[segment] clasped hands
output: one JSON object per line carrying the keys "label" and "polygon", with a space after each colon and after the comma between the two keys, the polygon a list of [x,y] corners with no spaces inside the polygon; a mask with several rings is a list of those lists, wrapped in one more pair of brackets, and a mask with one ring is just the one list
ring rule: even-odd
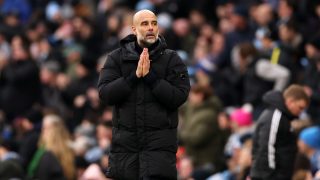
{"label": "clasped hands", "polygon": [[144,48],[140,56],[140,57],[136,71],[136,76],[139,78],[146,76],[149,73],[150,69],[150,62],[148,50],[147,48]]}

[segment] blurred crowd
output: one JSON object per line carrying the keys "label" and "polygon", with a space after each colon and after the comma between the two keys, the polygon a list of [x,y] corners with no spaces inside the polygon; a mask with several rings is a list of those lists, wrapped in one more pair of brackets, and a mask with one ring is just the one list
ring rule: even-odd
{"label": "blurred crowd", "polygon": [[265,106],[262,100],[263,94],[271,89],[281,91],[293,83],[302,85],[311,99],[310,105],[298,120],[292,122],[292,127],[297,133],[299,151],[294,179],[305,179],[320,178],[320,132],[318,128],[320,120],[320,2],[316,0],[300,1],[288,0],[49,0],[0,0],[0,177],[56,179],[106,179],[103,174],[108,165],[108,156],[112,134],[112,109],[99,101],[97,86],[100,71],[106,60],[106,54],[119,47],[119,40],[131,33],[132,16],[136,10],[149,9],[157,14],[160,33],[165,37],[168,48],[176,50],[183,61],[187,64],[192,87],[187,103],[181,107],[179,130],[179,146],[177,157],[178,179],[247,179],[251,164],[252,133],[257,118]]}

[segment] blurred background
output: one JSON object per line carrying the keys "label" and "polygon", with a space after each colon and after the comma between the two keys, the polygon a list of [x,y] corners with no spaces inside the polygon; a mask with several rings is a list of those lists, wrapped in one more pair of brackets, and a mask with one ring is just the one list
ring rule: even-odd
{"label": "blurred background", "polygon": [[102,172],[108,167],[108,156],[112,130],[112,109],[99,101],[97,86],[99,73],[106,60],[106,54],[119,47],[119,40],[131,33],[131,23],[133,14],[140,9],[149,9],[157,15],[160,32],[165,38],[169,49],[175,49],[187,66],[192,87],[188,101],[180,108],[179,139],[179,146],[177,157],[178,179],[246,179],[251,165],[252,134],[256,120],[264,107],[261,95],[270,90],[282,90],[292,83],[303,85],[311,100],[309,108],[291,125],[299,137],[299,153],[294,178],[304,179],[320,177],[320,139],[320,131],[307,129],[311,126],[318,128],[320,120],[320,1],[316,0],[297,1],[293,0],[0,0],[0,177],[4,179],[33,177],[35,173],[40,173],[45,170],[52,172],[47,178],[84,179],[106,180]]}

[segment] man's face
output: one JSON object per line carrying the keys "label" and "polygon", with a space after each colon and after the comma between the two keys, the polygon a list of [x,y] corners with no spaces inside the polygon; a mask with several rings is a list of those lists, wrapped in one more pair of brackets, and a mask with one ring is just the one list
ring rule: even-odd
{"label": "man's face", "polygon": [[307,107],[307,102],[304,100],[303,99],[297,100],[290,98],[286,101],[286,103],[287,107],[290,112],[294,115],[296,116],[300,115],[303,110]]}
{"label": "man's face", "polygon": [[138,44],[144,47],[147,47],[154,43],[155,43],[158,38],[159,32],[158,26],[157,19],[155,15],[147,12],[142,12],[135,18],[133,24],[134,22],[132,29],[135,35],[137,36]]}

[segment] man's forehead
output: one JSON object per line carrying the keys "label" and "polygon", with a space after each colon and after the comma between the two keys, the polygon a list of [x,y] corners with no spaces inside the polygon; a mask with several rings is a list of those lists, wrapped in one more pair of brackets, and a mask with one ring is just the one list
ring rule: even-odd
{"label": "man's forehead", "polygon": [[156,22],[157,18],[153,12],[148,10],[142,10],[138,12],[133,16],[133,22],[134,24],[139,23],[143,21],[153,21],[155,20]]}

